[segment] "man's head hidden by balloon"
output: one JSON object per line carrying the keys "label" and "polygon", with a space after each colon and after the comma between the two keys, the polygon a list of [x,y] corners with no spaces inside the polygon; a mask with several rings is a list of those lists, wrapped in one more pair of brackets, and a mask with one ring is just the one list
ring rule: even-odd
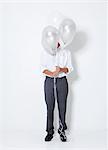
{"label": "man's head hidden by balloon", "polygon": [[44,28],[42,34],[42,43],[43,47],[48,53],[52,55],[56,55],[57,51],[61,49],[61,50],[65,48],[70,45],[75,35],[76,31],[76,25],[72,19],[65,18],[61,23],[62,24],[60,24],[58,29],[55,27],[50,25]]}

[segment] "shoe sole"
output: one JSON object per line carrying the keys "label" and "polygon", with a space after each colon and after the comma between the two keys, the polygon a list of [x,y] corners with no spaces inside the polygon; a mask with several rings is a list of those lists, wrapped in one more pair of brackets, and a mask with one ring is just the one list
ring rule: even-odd
{"label": "shoe sole", "polygon": [[53,135],[50,140],[45,140],[45,142],[49,142],[53,139]]}

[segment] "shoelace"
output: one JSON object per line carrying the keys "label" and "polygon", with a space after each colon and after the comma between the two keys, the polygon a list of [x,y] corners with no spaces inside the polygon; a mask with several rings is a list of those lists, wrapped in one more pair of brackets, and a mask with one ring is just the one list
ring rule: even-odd
{"label": "shoelace", "polygon": [[60,120],[60,125],[59,132],[60,130],[60,135],[63,135],[65,139],[67,138],[64,131],[63,130],[63,126]]}
{"label": "shoelace", "polygon": [[67,138],[65,134],[65,132],[64,132],[60,130],[59,129],[60,133],[59,133],[61,137],[61,135],[66,139]]}

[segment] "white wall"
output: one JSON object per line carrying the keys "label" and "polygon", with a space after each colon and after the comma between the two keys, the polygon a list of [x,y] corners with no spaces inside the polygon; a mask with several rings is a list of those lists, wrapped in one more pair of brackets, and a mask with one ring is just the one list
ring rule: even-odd
{"label": "white wall", "polygon": [[[71,47],[72,53],[72,59],[74,68],[74,72],[68,78],[69,82],[70,90],[68,98],[67,113],[67,122],[70,130],[81,130],[85,129],[90,130],[102,129],[102,130],[106,128],[106,8],[105,3],[45,3],[30,3],[20,3],[14,4],[5,3],[0,5],[1,11],[1,29],[2,43],[1,47],[2,59],[2,84],[1,115],[0,122],[1,120],[0,129],[3,130],[45,130],[46,116],[46,106],[44,101],[43,84],[43,79],[39,71],[40,55],[42,49],[41,42],[41,33],[45,25],[46,27],[46,21],[49,14],[54,11],[58,10],[66,16],[70,17],[76,22],[78,31],[74,40]],[[55,116],[55,125],[57,121],[58,121]]]}

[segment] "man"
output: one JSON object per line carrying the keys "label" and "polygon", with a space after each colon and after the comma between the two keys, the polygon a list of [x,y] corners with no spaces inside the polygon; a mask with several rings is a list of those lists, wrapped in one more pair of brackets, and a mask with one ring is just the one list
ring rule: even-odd
{"label": "man", "polygon": [[45,141],[51,141],[52,137],[53,139],[54,129],[53,123],[54,115],[55,100],[54,89],[54,85],[56,86],[56,90],[57,100],[59,115],[59,127],[58,132],[60,136],[61,141],[65,142],[66,140],[67,142],[67,138],[65,134],[65,129],[66,131],[67,127],[65,120],[66,112],[66,108],[68,92],[68,82],[66,77],[73,69],[71,61],[71,54],[69,50],[65,49],[59,49],[56,53],[56,55],[51,55],[44,51],[43,54],[42,59],[41,57],[42,61],[41,68],[42,66],[42,71],[45,76],[44,86],[45,100],[47,108],[47,121],[46,128],[47,134],[45,138]]}

